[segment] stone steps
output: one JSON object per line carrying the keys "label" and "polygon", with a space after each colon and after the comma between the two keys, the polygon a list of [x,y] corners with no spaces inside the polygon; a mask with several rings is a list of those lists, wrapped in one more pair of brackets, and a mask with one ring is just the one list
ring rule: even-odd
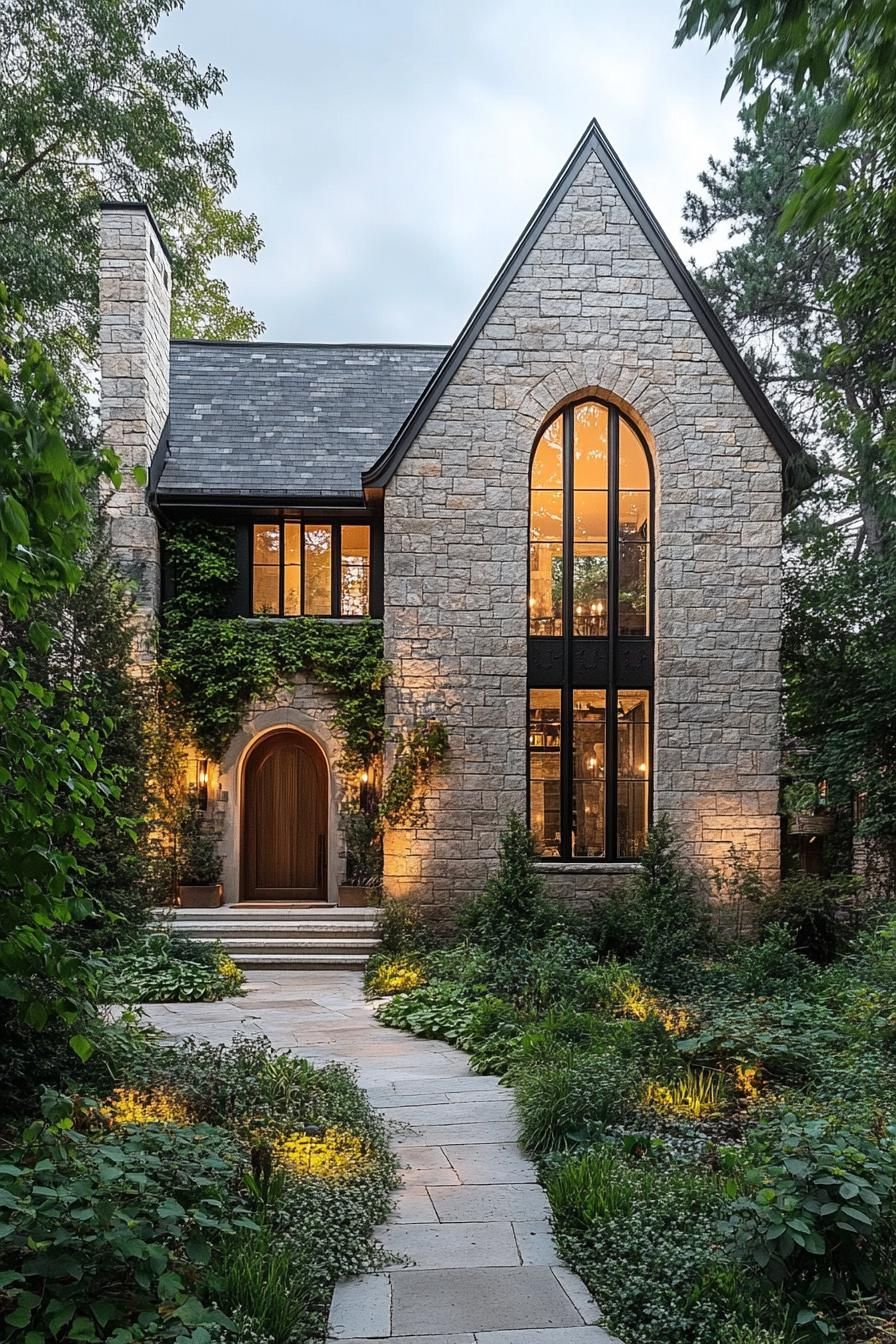
{"label": "stone steps", "polygon": [[219,940],[237,965],[248,970],[306,971],[338,969],[363,970],[368,958],[379,945],[377,911],[365,909],[268,905],[255,907],[232,906],[209,910],[159,911],[160,916],[172,918],[172,927],[179,934],[202,941]]}

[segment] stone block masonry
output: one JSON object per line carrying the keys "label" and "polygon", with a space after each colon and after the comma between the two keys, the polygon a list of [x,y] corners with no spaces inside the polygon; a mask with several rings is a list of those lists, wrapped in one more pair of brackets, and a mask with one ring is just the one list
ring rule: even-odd
{"label": "stone block masonry", "polygon": [[[433,782],[424,824],[386,838],[386,881],[389,892],[448,910],[479,889],[496,861],[496,839],[509,810],[526,807],[526,617],[529,459],[540,428],[563,402],[591,393],[616,402],[639,423],[654,453],[657,481],[654,814],[669,813],[690,857],[703,864],[722,862],[732,844],[746,847],[771,879],[779,873],[778,768],[782,470],[780,460],[698,322],[598,159],[592,154],[560,203],[385,490],[385,654],[395,671],[387,692],[387,726],[399,730],[420,716],[437,715],[449,727],[450,757]],[[565,869],[553,863],[545,868],[551,888],[581,902],[623,878],[618,866]]]}
{"label": "stone block masonry", "polygon": [[113,203],[102,207],[100,221],[100,358],[102,435],[121,460],[121,484],[108,498],[111,550],[120,572],[134,584],[137,618],[135,653],[138,664],[150,661],[149,635],[160,601],[160,555],[157,523],[147,504],[145,487],[134,478],[135,467],[148,472],[168,415],[171,268],[165,247],[146,207]]}

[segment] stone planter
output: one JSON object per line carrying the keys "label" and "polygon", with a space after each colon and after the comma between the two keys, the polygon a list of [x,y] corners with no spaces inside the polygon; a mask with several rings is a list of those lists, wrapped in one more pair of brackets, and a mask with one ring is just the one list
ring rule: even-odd
{"label": "stone planter", "polygon": [[799,813],[790,815],[788,822],[788,830],[791,835],[799,836],[828,835],[834,830],[835,818],[829,814]]}
{"label": "stone planter", "polygon": [[178,886],[178,898],[177,903],[180,908],[202,909],[207,908],[215,908],[221,906],[223,898],[223,887],[221,883],[214,884],[192,885],[186,884]]}
{"label": "stone planter", "polygon": [[358,886],[347,884],[341,884],[338,890],[338,907],[365,908],[370,904],[371,888],[363,886]]}

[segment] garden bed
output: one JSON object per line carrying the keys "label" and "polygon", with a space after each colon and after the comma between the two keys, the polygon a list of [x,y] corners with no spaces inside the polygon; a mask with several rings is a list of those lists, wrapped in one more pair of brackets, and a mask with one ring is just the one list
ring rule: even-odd
{"label": "garden bed", "polygon": [[300,1344],[322,1337],[335,1280],[376,1266],[379,1257],[370,1230],[387,1216],[397,1178],[386,1124],[369,1106],[350,1071],[335,1065],[319,1068],[292,1056],[276,1053],[261,1038],[242,1038],[227,1048],[195,1043],[161,1047],[140,1031],[112,1027],[90,1064],[93,1092],[45,1093],[42,1115],[15,1138],[8,1135],[0,1169],[0,1307],[8,1339],[101,1341],[169,1340],[203,1344]]}
{"label": "garden bed", "polygon": [[[828,896],[819,885],[814,920],[808,923],[805,878],[773,896],[735,864],[736,881],[750,889],[762,938],[721,943],[708,926],[695,879],[679,861],[667,829],[653,836],[641,875],[619,901],[585,922],[550,906],[527,859],[525,832],[513,825],[504,839],[502,870],[463,917],[460,942],[447,950],[416,953],[409,943],[370,966],[373,990],[421,982],[379,1008],[382,1022],[460,1045],[479,1071],[501,1074],[516,1093],[523,1144],[540,1163],[561,1251],[602,1304],[606,1326],[627,1344],[788,1344],[819,1339],[885,1344],[895,1341],[896,1159],[893,1101],[896,1091],[896,920],[881,913],[848,944]],[[795,948],[808,926],[818,964]]]}

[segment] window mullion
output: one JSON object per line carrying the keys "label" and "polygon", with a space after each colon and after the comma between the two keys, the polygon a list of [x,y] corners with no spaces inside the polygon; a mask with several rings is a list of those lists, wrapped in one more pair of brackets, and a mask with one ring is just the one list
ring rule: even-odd
{"label": "window mullion", "polygon": [[573,633],[574,467],[573,436],[574,432],[574,410],[570,406],[563,412],[563,559],[562,620],[563,644],[561,706],[561,859],[572,859],[573,792],[572,683]]}
{"label": "window mullion", "polygon": [[301,614],[305,615],[305,593],[306,571],[305,538],[305,523],[304,517],[300,520],[299,543],[299,561],[300,565],[299,574],[299,605]]}
{"label": "window mullion", "polygon": [[342,615],[342,575],[341,571],[342,525],[334,521],[331,528],[331,614],[338,617]]}
{"label": "window mullion", "polygon": [[618,410],[611,405],[608,417],[608,508],[607,512],[608,550],[608,643],[606,774],[605,803],[606,810],[605,829],[607,859],[617,858],[617,806],[618,720],[616,686],[618,603],[618,491],[619,429]]}
{"label": "window mullion", "polygon": [[279,534],[278,557],[279,585],[278,583],[279,597],[278,616],[283,617],[285,610],[285,536],[284,523],[282,519],[278,523]]}

